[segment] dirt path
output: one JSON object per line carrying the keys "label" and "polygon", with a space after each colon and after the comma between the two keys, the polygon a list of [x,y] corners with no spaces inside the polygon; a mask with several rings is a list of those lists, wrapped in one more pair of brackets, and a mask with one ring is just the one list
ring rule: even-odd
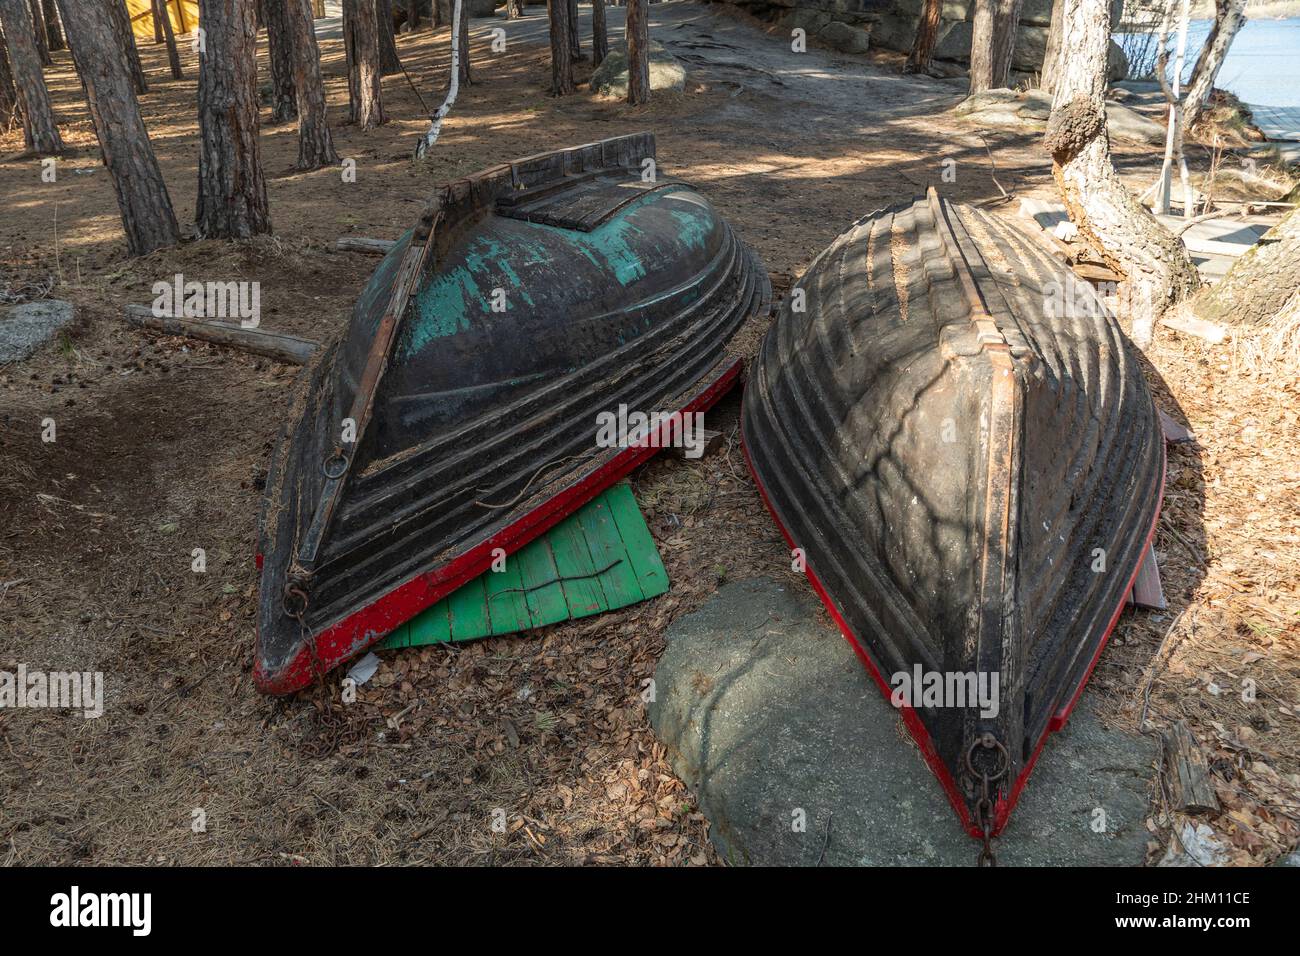
{"label": "dirt path", "polygon": [[[586,95],[551,99],[540,8],[520,23],[474,22],[475,85],[464,90],[429,163],[412,165],[409,151],[425,124],[421,105],[401,76],[384,81],[390,124],[369,134],[336,125],[339,154],[357,160],[357,182],[344,182],[336,170],[297,173],[294,126],[264,127],[261,138],[275,235],[242,245],[201,241],[137,260],[127,259],[114,200],[66,51],[46,73],[71,153],[48,184],[13,133],[0,140],[0,291],[47,286],[79,306],[73,333],[28,362],[0,370],[0,668],[104,670],[109,709],[98,721],[38,710],[0,712],[0,863],[713,862],[704,822],[663,759],[640,704],[641,680],[652,673],[668,622],[699,604],[725,579],[789,572],[789,557],[750,484],[735,437],[736,397],[722,404],[710,425],[729,434],[728,452],[693,463],[656,461],[633,479],[674,584],[669,595],[623,611],[521,637],[386,654],[384,666],[342,723],[322,717],[312,698],[273,702],[254,692],[249,675],[255,577],[251,559],[260,485],[295,370],[187,341],[135,333],[112,319],[125,302],[150,302],[152,283],[173,277],[261,282],[264,327],[322,338],[343,321],[375,260],[331,251],[339,234],[394,237],[411,223],[434,184],[508,158],[647,128],[657,132],[661,167],[699,185],[765,259],[778,294],[853,219],[940,182],[945,158],[957,162],[944,193],[963,202],[996,198],[989,158],[1006,189],[1048,189],[1051,180],[1033,137],[976,133],[941,113],[961,92],[956,84],[899,76],[890,64],[815,50],[793,55],[787,39],[687,2],[652,6],[652,32],[690,67],[688,90],[636,110]],[[1248,493],[1232,477],[1243,464],[1226,404],[1251,409],[1251,434],[1275,438],[1294,428],[1294,392],[1240,379],[1185,343],[1177,343],[1178,393],[1205,445],[1171,454],[1180,485],[1169,508],[1189,545],[1228,559],[1232,582],[1247,589],[1278,664],[1263,677],[1276,700],[1292,700],[1296,595],[1279,570],[1298,566],[1285,491],[1250,506],[1278,538],[1266,554],[1225,526],[1208,539],[1202,525],[1226,521]],[[141,47],[153,87],[141,104],[181,222],[192,221],[196,172],[194,55],[183,55],[187,80],[171,81],[157,46]],[[1132,698],[1167,623],[1132,617],[1095,678],[1116,720],[1133,722]],[[1245,649],[1265,639],[1240,620],[1238,591],[1210,590],[1198,569],[1170,573],[1174,611],[1195,602]],[[398,38],[402,58],[429,105],[439,102],[448,61],[446,30]],[[1223,716],[1219,700],[1179,693],[1204,664],[1189,658],[1155,685],[1156,708],[1195,708],[1200,728]],[[1272,715],[1254,741],[1286,775],[1296,773],[1295,717]],[[322,42],[332,120],[345,116],[346,87],[339,41]],[[502,55],[490,54],[488,30],[501,25],[512,39]],[[57,420],[57,442],[41,443],[40,421]],[[207,573],[191,571],[193,548],[206,550]],[[495,810],[505,811],[507,833],[492,828]],[[751,350],[764,330],[744,331]]]}

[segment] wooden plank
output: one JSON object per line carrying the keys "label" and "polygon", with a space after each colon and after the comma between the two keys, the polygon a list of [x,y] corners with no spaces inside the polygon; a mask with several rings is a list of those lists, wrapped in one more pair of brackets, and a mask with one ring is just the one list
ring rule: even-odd
{"label": "wooden plank", "polygon": [[594,564],[579,522],[572,516],[552,529],[549,539],[557,570],[563,581],[562,587],[569,615],[575,619],[598,613],[609,608],[604,593],[595,575],[597,568]]}
{"label": "wooden plank", "polygon": [[366,254],[385,255],[396,245],[395,241],[361,237],[340,237],[335,244],[335,248],[340,251],[360,252]]}
{"label": "wooden plank", "polygon": [[306,364],[318,347],[317,342],[299,337],[256,329],[247,329],[236,323],[231,323],[170,316],[155,316],[151,307],[140,305],[127,305],[122,316],[128,324],[161,332],[165,334],[188,337],[269,357],[288,364]]}
{"label": "wooden plank", "polygon": [[486,586],[487,605],[490,616],[490,634],[499,635],[530,628],[534,625],[523,590],[524,586],[517,554],[505,558],[503,569],[499,572],[490,570],[482,576]]}
{"label": "wooden plank", "polygon": [[547,536],[542,536],[518,553],[521,574],[529,611],[533,621],[537,624],[565,620],[568,616],[568,610],[552,553],[547,541]]}
{"label": "wooden plank", "polygon": [[650,598],[666,592],[669,586],[668,578],[653,539],[629,487],[623,485],[627,493],[611,496],[607,501],[621,538],[625,544],[634,573],[645,597]]}
{"label": "wooden plank", "polygon": [[1163,591],[1157,562],[1153,546],[1149,542],[1132,589],[1131,601],[1136,606],[1154,610],[1163,610],[1168,607]]}
{"label": "wooden plank", "polygon": [[587,539],[593,561],[597,568],[609,568],[600,578],[601,586],[610,607],[621,607],[643,600],[645,596],[631,563],[626,557],[626,546],[621,538],[609,506],[608,498],[623,491],[631,493],[624,483],[606,491],[577,515]]}
{"label": "wooden plank", "polygon": [[1178,720],[1162,737],[1170,806],[1174,811],[1188,813],[1217,812],[1221,806],[1211,781],[1209,768],[1203,751],[1184,720]]}
{"label": "wooden plank", "polygon": [[437,643],[446,643],[451,641],[451,634],[449,600],[445,598],[417,616],[410,622],[407,637],[409,646]]}
{"label": "wooden plank", "polygon": [[450,626],[450,636],[453,641],[462,639],[460,635],[464,634],[466,640],[490,633],[490,619],[486,603],[486,594],[484,582],[481,575],[455,591],[448,599]]}
{"label": "wooden plank", "polygon": [[1227,330],[1212,322],[1196,318],[1184,309],[1173,309],[1159,320],[1159,324],[1179,332],[1200,338],[1212,344],[1220,344],[1227,339]]}

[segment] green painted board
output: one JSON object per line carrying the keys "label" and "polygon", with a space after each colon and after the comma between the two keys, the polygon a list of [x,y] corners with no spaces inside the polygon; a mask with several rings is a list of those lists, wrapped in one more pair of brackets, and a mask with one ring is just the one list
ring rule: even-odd
{"label": "green painted board", "polygon": [[666,592],[670,583],[651,535],[628,484],[621,481],[518,552],[505,558],[502,570],[490,570],[393,631],[378,646],[385,649],[458,641],[516,632],[620,608]]}

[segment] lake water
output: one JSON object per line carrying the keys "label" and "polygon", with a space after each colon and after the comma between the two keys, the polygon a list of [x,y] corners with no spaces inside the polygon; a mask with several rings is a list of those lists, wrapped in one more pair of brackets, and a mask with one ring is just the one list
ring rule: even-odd
{"label": "lake water", "polygon": [[[1282,20],[1247,20],[1234,39],[1217,79],[1216,86],[1230,91],[1247,103],[1280,107],[1300,107],[1300,18]],[[1211,24],[1208,20],[1190,22],[1187,51],[1188,75]]]}

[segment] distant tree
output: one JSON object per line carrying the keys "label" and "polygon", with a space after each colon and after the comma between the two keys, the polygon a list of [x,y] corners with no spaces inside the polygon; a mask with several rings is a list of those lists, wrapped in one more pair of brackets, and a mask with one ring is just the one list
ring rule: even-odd
{"label": "distant tree", "polygon": [[632,105],[645,104],[649,99],[649,47],[648,0],[627,0],[625,29],[628,58],[628,85],[627,102]]}
{"label": "distant tree", "polygon": [[199,14],[204,34],[204,49],[200,52],[198,87],[199,144],[199,182],[195,221],[200,235],[209,238],[246,238],[271,231],[266,188],[260,157],[256,54],[257,31],[254,0],[199,0]]}
{"label": "distant tree", "polygon": [[1157,221],[1120,180],[1112,163],[1106,126],[1105,103],[1107,63],[1111,31],[1109,0],[1064,0],[1062,46],[1069,53],[1062,58],[1044,143],[1053,161],[1053,173],[1071,218],[1084,238],[1111,267],[1125,275],[1129,300],[1133,305],[1132,321],[1134,342],[1143,347],[1150,343],[1156,317],[1172,304],[1198,288],[1199,277],[1181,241]]}
{"label": "distant tree", "polygon": [[297,165],[299,169],[312,169],[338,164],[339,158],[335,150],[327,120],[327,109],[320,64],[320,57],[310,4],[312,0],[285,0],[292,38],[291,46],[294,56],[294,76],[299,124],[299,151]]}
{"label": "distant tree", "polygon": [[114,186],[130,254],[141,255],[178,243],[179,232],[169,195],[138,106],[125,59],[118,52],[111,15],[105,4],[80,0],[62,0],[64,22],[77,71],[81,80],[104,162]]}
{"label": "distant tree", "polygon": [[264,0],[261,4],[263,22],[266,27],[271,80],[271,123],[283,123],[297,118],[296,93],[294,83],[294,60],[293,39],[288,20],[287,5],[292,0]]}
{"label": "distant tree", "polygon": [[40,59],[35,42],[35,34],[29,7],[23,0],[0,0],[0,19],[9,48],[10,60],[18,103],[23,117],[25,140],[28,149],[38,155],[60,155],[64,150],[42,72]]}
{"label": "distant tree", "polygon": [[516,19],[521,18],[524,14],[524,7],[523,0],[506,0],[506,7],[507,19]]}
{"label": "distant tree", "polygon": [[594,67],[598,67],[608,55],[608,40],[604,0],[592,0],[593,50],[592,62]]}
{"label": "distant tree", "polygon": [[343,0],[343,31],[349,81],[350,118],[352,122],[366,130],[382,125],[387,119],[383,108],[375,0]]}
{"label": "distant tree", "polygon": [[1232,42],[1245,20],[1246,0],[1216,0],[1215,17],[1193,70],[1184,103],[1183,123],[1185,129],[1190,129],[1199,119],[1207,103],[1215,81]]}
{"label": "distant tree", "polygon": [[572,49],[569,40],[569,6],[567,0],[548,0],[549,36],[552,71],[552,95],[558,96],[573,93],[575,88],[573,76]]}
{"label": "distant tree", "polygon": [[580,32],[579,13],[577,0],[568,0],[568,19],[569,35],[571,46],[571,55],[574,62],[580,62],[583,57],[580,39]]}
{"label": "distant tree", "polygon": [[1061,49],[1061,39],[1063,23],[1064,0],[1052,0],[1051,17],[1043,64],[1041,69],[1039,86],[1042,91],[1050,95],[1054,92],[1056,81],[1060,71]]}
{"label": "distant tree", "polygon": [[184,78],[173,28],[167,8],[165,0],[154,0],[155,21],[164,36],[172,78],[178,80]]}
{"label": "distant tree", "polygon": [[408,31],[413,32],[419,27],[421,20],[420,0],[405,0],[405,7],[407,15],[407,21]]}
{"label": "distant tree", "polygon": [[462,6],[459,24],[459,83],[463,86],[473,85],[474,80],[471,70],[470,21],[469,5],[466,1]]}
{"label": "distant tree", "polygon": [[110,10],[117,44],[127,58],[134,88],[137,94],[144,94],[148,90],[146,77],[142,67],[124,0],[105,0]]}
{"label": "distant tree", "polygon": [[16,124],[21,122],[18,94],[15,86],[6,43],[2,31],[0,31],[0,132],[6,132]]}
{"label": "distant tree", "polygon": [[56,5],[56,0],[42,0],[42,6],[49,50],[54,51],[64,50],[66,46],[60,24],[60,18]]}
{"label": "distant tree", "polygon": [[922,11],[909,55],[904,68],[905,73],[923,73],[929,70],[941,20],[942,4],[943,0],[923,0]]}
{"label": "distant tree", "polygon": [[996,88],[1008,87],[1013,52],[1020,14],[1021,0],[976,0],[972,29],[972,44],[970,58],[970,93],[973,94]]}
{"label": "distant tree", "polygon": [[394,18],[392,0],[376,0],[377,32],[380,56],[381,75],[387,76],[401,72],[402,68],[395,42]]}
{"label": "distant tree", "polygon": [[52,59],[48,42],[48,34],[45,26],[43,13],[40,0],[28,0],[30,14],[33,25],[33,38],[42,66],[48,66],[52,64]]}
{"label": "distant tree", "polygon": [[154,31],[154,41],[156,45],[164,43],[165,38],[162,26],[162,16],[166,13],[165,0],[151,0],[151,9]]}

